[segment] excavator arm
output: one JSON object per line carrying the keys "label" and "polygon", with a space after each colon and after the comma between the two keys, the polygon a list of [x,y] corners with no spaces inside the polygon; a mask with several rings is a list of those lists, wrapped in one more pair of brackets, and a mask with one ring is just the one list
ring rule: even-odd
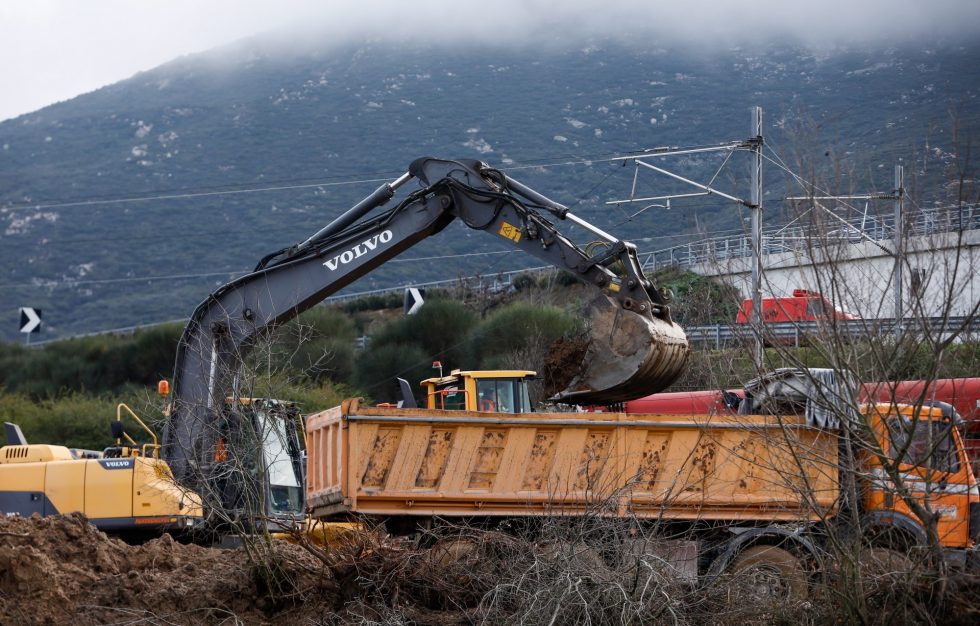
{"label": "excavator arm", "polygon": [[[577,403],[610,403],[652,393],[669,385],[682,371],[689,350],[684,332],[671,321],[666,299],[642,273],[634,245],[621,241],[571,214],[568,209],[478,161],[423,158],[413,161],[407,174],[385,185],[305,241],[264,257],[253,272],[222,286],[198,306],[185,329],[178,348],[170,412],[164,432],[163,453],[179,481],[206,459],[214,444],[213,424],[227,397],[238,392],[243,360],[256,340],[271,329],[286,322],[426,238],[441,231],[456,218],[474,230],[482,230],[597,287],[603,294],[593,306],[591,338],[581,369],[557,399]],[[558,220],[571,221],[603,241],[602,251],[591,255],[561,234],[543,212]],[[397,205],[369,219],[365,216],[394,197],[396,190],[414,177],[421,185]]]}

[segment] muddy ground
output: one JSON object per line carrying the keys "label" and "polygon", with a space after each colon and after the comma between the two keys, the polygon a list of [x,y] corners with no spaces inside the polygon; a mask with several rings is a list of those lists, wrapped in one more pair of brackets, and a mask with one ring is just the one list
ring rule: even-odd
{"label": "muddy ground", "polygon": [[[221,550],[175,542],[169,535],[135,546],[105,535],[87,523],[81,515],[40,519],[0,518],[0,624],[79,624],[135,623],[160,624],[261,622],[285,622],[288,614],[302,619],[306,607],[286,608],[281,615],[269,613],[273,603],[263,597],[246,554],[240,550]],[[283,544],[298,568],[315,563],[300,548]]]}
{"label": "muddy ground", "polygon": [[852,581],[812,578],[807,597],[755,597],[758,585],[720,584],[692,586],[679,582],[657,557],[635,550],[635,536],[614,537],[619,526],[602,519],[590,524],[546,523],[531,540],[508,532],[460,529],[419,544],[390,538],[378,531],[363,530],[328,548],[261,539],[231,550],[176,542],[167,535],[135,546],[105,535],[77,515],[29,519],[0,517],[0,624],[70,624],[77,626],[96,624],[565,624],[793,624],[866,623],[976,624],[980,616],[980,577],[959,575],[945,578],[941,586],[934,577],[921,576],[902,582],[891,576],[861,579],[863,591],[855,596]]}
{"label": "muddy ground", "polygon": [[[0,625],[47,624],[86,626],[93,624],[435,624],[466,624],[475,622],[473,602],[466,608],[431,593],[435,588],[453,589],[440,583],[448,567],[401,540],[394,540],[379,532],[366,530],[328,547],[301,545],[274,539],[251,539],[246,547],[223,549],[175,541],[168,535],[132,545],[95,529],[80,513],[65,516],[21,518],[0,516]],[[455,562],[448,569],[458,572]]]}

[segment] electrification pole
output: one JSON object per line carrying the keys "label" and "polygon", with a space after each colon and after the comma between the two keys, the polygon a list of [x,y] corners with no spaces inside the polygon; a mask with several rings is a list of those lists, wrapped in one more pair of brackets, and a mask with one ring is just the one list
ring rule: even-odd
{"label": "electrification pole", "polygon": [[764,142],[762,128],[762,108],[757,106],[752,108],[752,127],[750,132],[752,145],[751,187],[750,191],[751,241],[753,255],[752,268],[752,326],[756,331],[756,340],[754,352],[754,363],[758,372],[762,370],[764,358],[764,351],[761,282],[762,276],[762,237],[761,233],[762,217],[762,149]]}
{"label": "electrification pole", "polygon": [[[663,206],[658,201],[666,200],[669,209],[671,199],[689,198],[713,195],[749,208],[751,219],[751,248],[752,256],[751,299],[752,303],[751,327],[756,337],[753,358],[756,369],[763,368],[764,354],[761,283],[762,278],[762,151],[764,144],[761,107],[753,107],[750,135],[749,139],[718,144],[686,147],[659,147],[644,150],[640,153],[615,158],[635,165],[632,187],[628,197],[606,201],[607,205],[643,203],[644,207],[627,218],[631,219],[651,207]],[[653,163],[670,156],[711,153],[709,152],[728,152],[727,156],[718,170],[705,185]],[[716,179],[734,151],[746,151],[752,155],[750,191],[748,199],[723,192],[715,186]],[[646,196],[637,194],[637,180],[641,169],[651,171],[697,189],[696,192]]]}
{"label": "electrification pole", "polygon": [[894,292],[894,329],[896,342],[902,339],[903,306],[903,271],[904,249],[904,220],[903,215],[904,179],[903,166],[895,165],[895,174],[894,203],[895,219],[894,233],[895,241]]}

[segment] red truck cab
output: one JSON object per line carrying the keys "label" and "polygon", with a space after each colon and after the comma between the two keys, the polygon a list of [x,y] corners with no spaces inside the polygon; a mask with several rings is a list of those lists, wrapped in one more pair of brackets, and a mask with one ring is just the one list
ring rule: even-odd
{"label": "red truck cab", "polygon": [[[772,323],[800,321],[839,320],[859,319],[855,316],[837,309],[820,293],[796,288],[792,293],[792,297],[762,298],[762,311],[763,321]],[[736,324],[746,324],[751,321],[753,306],[752,299],[745,299],[742,304],[736,318]]]}

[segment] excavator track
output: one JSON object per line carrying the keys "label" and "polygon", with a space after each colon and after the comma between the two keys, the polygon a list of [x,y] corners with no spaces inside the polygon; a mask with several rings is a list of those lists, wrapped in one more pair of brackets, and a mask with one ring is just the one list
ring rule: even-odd
{"label": "excavator track", "polygon": [[[686,335],[679,325],[671,321],[626,310],[608,297],[600,296],[587,306],[587,336],[582,343],[585,351],[579,350],[581,364],[564,363],[565,375],[559,384],[565,387],[551,398],[560,403],[583,405],[606,405],[636,399],[665,389],[680,376],[684,369],[690,350]],[[570,370],[572,379],[565,382]]]}

